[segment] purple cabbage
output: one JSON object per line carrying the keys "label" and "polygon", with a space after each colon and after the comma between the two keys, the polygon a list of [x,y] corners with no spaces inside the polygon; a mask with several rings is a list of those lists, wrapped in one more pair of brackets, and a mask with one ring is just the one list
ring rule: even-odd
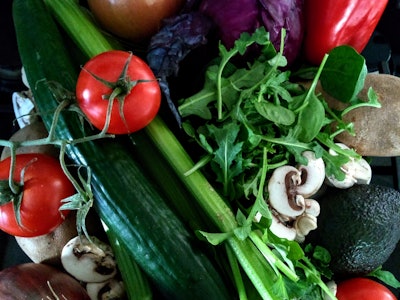
{"label": "purple cabbage", "polygon": [[218,28],[221,40],[227,48],[232,47],[235,40],[239,38],[240,34],[243,32],[253,33],[257,27],[264,26],[270,34],[270,38],[276,49],[279,51],[281,35],[281,30],[283,27],[286,31],[284,54],[286,56],[289,65],[295,61],[300,52],[304,33],[303,16],[303,0],[242,0],[238,1],[226,0],[202,0],[199,10],[211,18]]}
{"label": "purple cabbage", "polygon": [[181,118],[171,95],[168,79],[173,76],[177,76],[182,62],[190,52],[202,45],[208,44],[207,36],[212,26],[211,20],[202,14],[196,11],[182,13],[179,15],[165,20],[164,25],[158,33],[153,36],[150,42],[146,57],[148,63],[155,75],[159,80],[160,87],[167,102],[169,108],[174,118],[180,127],[181,123]]}
{"label": "purple cabbage", "polygon": [[199,10],[211,18],[218,28],[219,37],[224,45],[228,48],[231,48],[234,44],[235,40],[237,40],[242,32],[252,32],[260,26],[259,15],[259,6],[256,0],[243,0],[239,1],[225,0],[203,0],[200,5]]}
{"label": "purple cabbage", "polygon": [[242,32],[253,33],[259,26],[264,26],[270,34],[270,39],[278,51],[280,49],[281,29],[285,28],[287,32],[284,53],[289,65],[293,63],[300,52],[303,35],[303,27],[302,12],[303,0],[187,0],[184,8],[179,15],[166,19],[160,31],[151,38],[146,58],[149,65],[159,80],[162,91],[173,116],[179,125],[181,125],[181,119],[170,92],[169,82],[172,77],[176,77],[180,70],[182,61],[196,49],[209,43],[210,31],[214,37],[214,29],[218,31],[217,39],[222,41],[227,48],[231,48]]}

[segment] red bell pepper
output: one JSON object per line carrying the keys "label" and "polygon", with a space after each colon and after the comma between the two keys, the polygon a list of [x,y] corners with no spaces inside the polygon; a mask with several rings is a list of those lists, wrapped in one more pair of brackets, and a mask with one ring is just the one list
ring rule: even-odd
{"label": "red bell pepper", "polygon": [[386,7],[388,0],[305,0],[304,4],[305,28],[305,35],[303,45],[305,59],[312,64],[319,64],[325,54],[337,46],[345,45],[352,46],[359,54],[364,49],[372,35]]}

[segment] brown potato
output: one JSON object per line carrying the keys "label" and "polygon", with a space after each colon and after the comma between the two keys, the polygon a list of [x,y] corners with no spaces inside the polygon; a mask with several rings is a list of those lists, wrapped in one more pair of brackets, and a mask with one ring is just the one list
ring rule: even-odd
{"label": "brown potato", "polygon": [[[48,133],[43,123],[38,121],[36,121],[20,129],[11,136],[10,141],[15,141],[17,142],[34,140],[44,138],[48,136]],[[55,146],[51,145],[37,145],[39,146],[21,147],[17,148],[17,154],[22,153],[44,153],[58,158],[58,150]],[[2,151],[0,159],[2,160],[10,155],[10,150],[8,147],[4,147],[3,151]]]}
{"label": "brown potato", "polygon": [[71,212],[67,217],[65,221],[52,232],[48,234],[35,237],[15,237],[17,243],[27,256],[35,263],[44,263],[59,266],[61,265],[61,260],[60,258],[62,249],[68,241],[77,235],[76,224],[76,212]]}
{"label": "brown potato", "polygon": [[[15,237],[17,243],[24,252],[33,262],[50,264],[56,266],[61,266],[61,260],[60,258],[62,250],[66,243],[76,236],[77,236],[76,221],[76,211],[72,211],[67,217],[65,221],[52,232],[48,234],[36,237]],[[88,215],[86,220],[86,224],[88,232],[91,236],[95,236],[100,239],[106,240],[107,237],[97,214],[91,210]]]}
{"label": "brown potato", "polygon": [[[392,75],[369,73],[366,78],[364,88],[359,95],[360,99],[367,100],[367,91],[371,86],[377,94],[382,107],[381,108],[361,107],[353,110],[344,116],[345,122],[353,122],[356,135],[352,136],[347,133],[343,133],[337,136],[336,140],[345,144],[350,147],[355,149],[358,153],[364,156],[383,156],[387,157],[400,155],[400,78]],[[323,96],[331,108],[343,109],[346,105],[327,95],[322,91]],[[317,89],[321,92],[321,86]]]}

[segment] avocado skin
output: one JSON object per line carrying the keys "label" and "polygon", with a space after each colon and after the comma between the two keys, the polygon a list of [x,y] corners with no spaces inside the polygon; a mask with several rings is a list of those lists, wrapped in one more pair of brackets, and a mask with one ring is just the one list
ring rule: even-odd
{"label": "avocado skin", "polygon": [[318,218],[318,227],[316,231],[317,244],[326,248],[332,256],[331,267],[336,277],[360,276],[365,275],[383,264],[389,257],[394,250],[400,238],[400,192],[390,187],[369,184],[371,185],[356,185],[348,189],[329,189],[320,200],[321,212]]}

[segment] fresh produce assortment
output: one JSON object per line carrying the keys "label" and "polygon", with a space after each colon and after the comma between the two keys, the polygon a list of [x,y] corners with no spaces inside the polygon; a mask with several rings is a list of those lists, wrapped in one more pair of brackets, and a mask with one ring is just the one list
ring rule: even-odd
{"label": "fresh produce assortment", "polygon": [[[98,139],[97,134],[87,136],[91,129],[82,125],[82,115],[67,110],[57,117],[58,121],[54,132],[48,133],[61,143],[61,153],[68,152],[68,156],[78,165],[78,176],[75,187],[80,193],[68,203],[69,209],[76,205],[83,212],[94,204],[101,219],[116,237],[115,243],[120,245],[121,251],[128,251],[128,258],[134,258],[138,264],[151,278],[164,295],[176,299],[185,299],[189,297],[208,297],[218,299],[228,299],[227,287],[212,260],[201,251],[192,251],[191,233],[168,206],[156,185],[143,174],[139,164],[123,144],[106,139]],[[32,51],[21,51],[21,59],[25,67],[27,78],[30,85],[45,78],[50,82],[62,83],[62,90],[58,91],[44,81],[36,87],[34,96],[38,111],[54,111],[67,104],[71,99],[66,91],[74,91],[80,68],[73,63],[63,42],[62,36],[43,1],[14,1],[14,20],[17,25],[17,37],[21,46],[26,43],[27,50],[35,45],[36,51],[44,51],[38,56]],[[54,121],[53,115],[42,114],[45,125],[51,127]],[[22,17],[25,11],[37,12],[29,24]],[[31,34],[33,27],[37,26],[35,32],[43,34],[42,39]],[[53,4],[64,4],[75,6],[73,1],[61,2],[57,1]],[[51,31],[52,45],[44,43]],[[92,43],[99,41],[90,34]],[[75,145],[65,144],[66,140],[71,142]],[[132,290],[135,286],[128,285]],[[65,51],[59,52],[59,47]]]}
{"label": "fresh produce assortment", "polygon": [[[354,123],[344,117],[363,108],[380,110],[382,96],[368,79],[365,59],[359,55],[385,6],[385,0],[374,11],[375,19],[358,41],[321,42],[321,57],[307,49],[307,38],[313,38],[309,23],[311,1],[268,2],[264,1],[225,2],[199,1],[159,1],[164,14],[144,14],[136,20],[153,22],[130,30],[128,21],[121,29],[114,13],[126,9],[130,2],[93,1],[13,0],[13,16],[20,55],[35,110],[48,134],[35,139],[0,141],[11,152],[0,163],[4,168],[4,184],[17,231],[25,228],[23,196],[17,199],[15,189],[24,188],[30,171],[45,155],[36,146],[52,146],[58,149],[58,160],[51,157],[69,185],[71,192],[57,198],[58,206],[51,211],[60,216],[69,211],[75,218],[76,236],[66,242],[55,264],[94,300],[101,296],[116,299],[202,299],[353,299],[347,281],[362,283],[358,289],[392,296],[377,279],[397,289],[400,284],[394,276],[381,268],[400,238],[393,215],[398,215],[400,192],[370,184],[372,174],[368,159],[351,146],[338,142],[337,137],[344,133],[355,135]],[[368,247],[354,256],[357,261],[338,270],[338,264],[358,242],[384,248],[372,258]],[[349,1],[336,12],[340,23],[342,11],[353,9],[357,16],[363,13]],[[335,229],[334,236],[349,235],[340,249],[328,243],[337,240],[329,235]],[[92,212],[101,236],[93,236],[90,227]],[[38,238],[61,228],[54,226],[31,237]],[[333,108],[325,95],[341,102],[340,108]],[[321,11],[331,6],[329,2],[312,6]],[[16,152],[25,148],[39,153],[21,154]],[[48,287],[60,284],[47,278]],[[17,164],[22,156],[26,158],[22,167]],[[12,280],[9,272],[0,281]],[[41,267],[45,264],[38,261],[33,266]],[[10,171],[19,176],[13,181]]]}

